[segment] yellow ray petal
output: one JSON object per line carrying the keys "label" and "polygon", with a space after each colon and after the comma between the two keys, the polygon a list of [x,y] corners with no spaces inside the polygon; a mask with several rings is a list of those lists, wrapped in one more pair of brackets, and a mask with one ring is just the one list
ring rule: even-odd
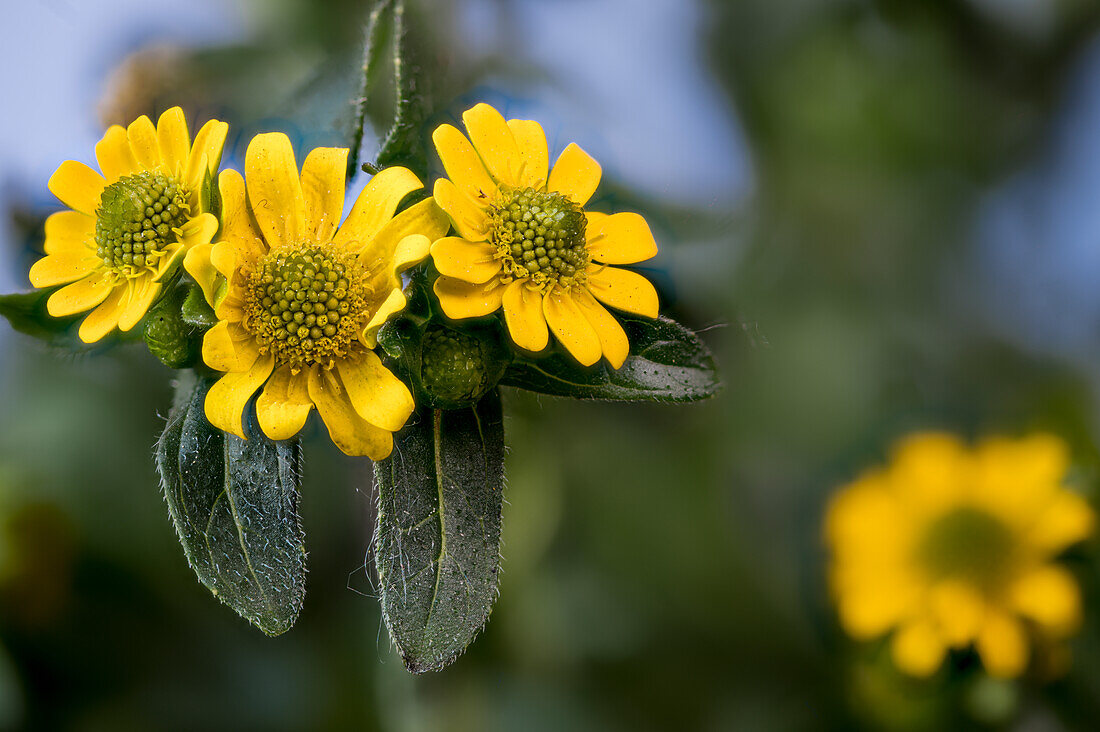
{"label": "yellow ray petal", "polygon": [[473,284],[441,275],[432,286],[445,315],[453,320],[487,315],[500,308],[504,288],[498,279],[485,284]]}
{"label": "yellow ray petal", "polygon": [[982,595],[969,583],[949,579],[939,583],[932,589],[929,601],[929,607],[935,618],[946,643],[953,647],[961,647],[973,641],[979,631],[986,608]]}
{"label": "yellow ray petal", "polygon": [[247,195],[260,230],[270,247],[301,242],[305,232],[305,204],[294,154],[289,138],[284,133],[264,133],[254,137],[246,151],[245,171]]}
{"label": "yellow ray petal", "polygon": [[153,277],[153,282],[162,282],[166,276],[174,273],[176,265],[182,260],[187,250],[183,244],[177,242],[166,247],[159,262],[156,267]]}
{"label": "yellow ray petal", "polygon": [[620,310],[652,318],[657,317],[659,304],[656,291],[652,284],[639,274],[618,268],[595,265],[589,265],[587,284],[589,291],[598,299],[605,304]]}
{"label": "yellow ray petal", "polygon": [[184,261],[184,268],[200,287],[208,304],[213,307],[215,294],[219,275],[210,260],[210,253],[213,246],[210,242],[194,246],[187,251]]}
{"label": "yellow ray petal", "polygon": [[602,353],[598,336],[577,306],[569,292],[554,286],[543,298],[543,311],[549,328],[575,359],[583,365],[588,366],[595,364],[600,358]]}
{"label": "yellow ray petal", "polygon": [[202,346],[203,361],[212,368],[219,371],[236,372],[246,372],[259,359],[260,355],[255,338],[239,324],[222,320],[205,333]]}
{"label": "yellow ray petal", "polygon": [[490,175],[500,184],[514,187],[519,185],[519,176],[522,159],[512,131],[501,114],[488,104],[480,103],[463,113],[462,117],[472,144]]}
{"label": "yellow ray petal", "polygon": [[360,252],[360,262],[373,271],[381,271],[391,275],[392,267],[384,266],[395,259],[398,245],[410,235],[423,235],[430,241],[434,241],[445,234],[449,226],[449,221],[446,215],[436,204],[431,197],[406,209],[394,217],[376,235],[370,245]]}
{"label": "yellow ray petal", "polygon": [[542,294],[536,289],[530,288],[520,281],[514,281],[506,287],[502,296],[502,305],[509,334],[518,347],[537,353],[547,347],[549,340],[549,332],[543,311]]}
{"label": "yellow ray petal", "polygon": [[207,418],[214,427],[236,435],[242,439],[246,438],[243,430],[242,417],[244,409],[253,394],[266,380],[272,372],[274,365],[274,356],[268,355],[257,360],[247,372],[230,372],[221,377],[211,388],[207,395],[204,408]]}
{"label": "yellow ray petal", "polygon": [[129,302],[129,287],[120,286],[113,289],[107,299],[93,310],[82,322],[78,331],[79,338],[86,343],[96,343],[117,327],[119,318]]}
{"label": "yellow ray petal", "polygon": [[1070,635],[1081,624],[1081,601],[1079,588],[1072,574],[1064,567],[1053,565],[1043,565],[1033,569],[1016,580],[1010,591],[1010,601],[1015,611],[1039,624],[1048,632],[1058,636]]}
{"label": "yellow ray petal", "polygon": [[393,254],[392,272],[397,275],[428,257],[430,252],[431,240],[426,236],[419,234],[414,234],[403,238],[398,244]]}
{"label": "yellow ray petal", "polygon": [[218,230],[219,224],[217,217],[210,213],[203,213],[188,220],[180,229],[180,242],[186,250],[196,245],[210,243]]}
{"label": "yellow ray petal", "polygon": [[958,437],[947,433],[935,432],[921,432],[906,437],[895,446],[889,474],[891,487],[907,512],[923,517],[939,516],[956,504],[968,484],[972,483],[973,460],[969,450]]}
{"label": "yellow ray petal", "polygon": [[207,171],[214,175],[220,165],[224,144],[228,130],[228,124],[217,120],[209,120],[197,133],[186,162],[185,179],[190,190],[196,190],[202,185]]}
{"label": "yellow ray petal", "polygon": [[925,678],[935,672],[942,662],[947,648],[928,620],[915,620],[902,627],[893,637],[891,647],[893,659],[898,668],[911,675]]}
{"label": "yellow ray petal", "polygon": [[162,288],[161,284],[153,281],[152,277],[142,277],[142,278],[130,281],[131,293],[130,301],[119,317],[119,328],[123,331],[130,331],[144,316]]}
{"label": "yellow ray petal", "polygon": [[408,169],[401,167],[391,167],[383,170],[374,176],[359,196],[347,218],[339,228],[333,239],[335,244],[348,247],[357,251],[362,251],[370,246],[377,234],[389,223],[402,200],[412,192],[422,187],[420,180]]}
{"label": "yellow ray petal", "polygon": [[129,175],[138,170],[137,162],[132,153],[127,136],[126,129],[118,125],[111,125],[94,148],[98,164],[107,182],[111,183],[123,176]]}
{"label": "yellow ray petal", "polygon": [[433,132],[432,138],[448,177],[462,192],[474,201],[490,202],[498,195],[498,187],[489,175],[469,140],[456,128],[448,124],[443,124]]}
{"label": "yellow ray petal", "polygon": [[308,236],[311,240],[323,243],[331,239],[339,224],[343,208],[348,149],[344,148],[316,148],[308,154],[302,168],[301,181],[305,203],[306,220],[305,229]]}
{"label": "yellow ray petal", "polygon": [[404,309],[407,303],[404,295],[400,289],[393,288],[388,294],[362,331],[360,339],[364,346],[373,350],[377,345],[377,333],[380,328],[390,317]]}
{"label": "yellow ray petal", "polygon": [[976,646],[987,672],[992,676],[1003,678],[1012,678],[1020,675],[1026,667],[1029,654],[1026,635],[1022,626],[1017,620],[1001,612],[990,612],[978,636]]}
{"label": "yellow ray petal", "polygon": [[412,413],[414,406],[413,397],[406,385],[387,369],[373,351],[365,351],[361,354],[336,363],[339,377],[353,407],[358,415],[375,426],[391,432],[399,431]]}
{"label": "yellow ray petal", "polygon": [[73,249],[60,254],[49,255],[35,262],[30,269],[29,276],[31,284],[35,287],[40,288],[73,282],[84,277],[100,266],[102,262],[89,249]]}
{"label": "yellow ray petal", "polygon": [[95,249],[94,242],[95,217],[76,211],[59,211],[48,216],[45,223],[45,238],[44,249],[47,254],[57,254],[87,251],[94,254]]}
{"label": "yellow ray petal", "polygon": [[609,215],[588,212],[586,235],[588,250],[594,259],[607,264],[632,264],[650,259],[657,254],[657,246],[650,228],[643,217],[635,213],[626,212]]}
{"label": "yellow ray petal", "polygon": [[236,170],[226,170],[221,172],[218,182],[222,201],[222,217],[220,240],[232,243],[248,253],[249,258],[260,257],[268,251],[268,247],[262,240],[260,231],[256,227],[247,209],[246,200],[245,181]]}
{"label": "yellow ray petal", "polygon": [[573,298],[579,309],[598,336],[603,355],[614,369],[620,368],[629,354],[629,341],[623,328],[615,318],[601,305],[593,297],[585,288],[575,288],[572,292]]}
{"label": "yellow ray petal", "polygon": [[272,440],[286,440],[292,438],[302,429],[313,407],[307,392],[308,373],[293,375],[289,366],[282,366],[274,370],[256,404],[258,422],[265,435]]}
{"label": "yellow ray petal", "polygon": [[481,284],[489,281],[500,272],[502,267],[501,260],[496,257],[496,247],[486,242],[468,241],[458,237],[444,237],[431,244],[431,254],[434,264],[441,274],[475,284]]}
{"label": "yellow ray petal", "polygon": [[190,136],[182,109],[177,106],[165,111],[158,120],[157,127],[157,134],[163,162],[168,171],[181,174],[185,173],[185,168],[191,148]]}
{"label": "yellow ray petal", "polygon": [[130,147],[139,169],[144,170],[154,170],[161,162],[162,158],[156,129],[148,117],[143,115],[130,124],[126,131]]}
{"label": "yellow ray petal", "polygon": [[309,394],[328,430],[333,443],[346,454],[354,456],[367,456],[374,460],[379,460],[388,456],[392,450],[392,436],[390,432],[376,427],[365,420],[356,413],[347,394],[333,373],[325,369],[310,369],[308,385]]}
{"label": "yellow ray petal", "polygon": [[211,262],[215,269],[231,282],[237,272],[237,266],[242,257],[238,242],[234,241],[224,240],[213,244],[210,255]]}
{"label": "yellow ray petal", "polygon": [[547,185],[548,191],[563,193],[579,205],[584,206],[597,189],[601,178],[601,167],[597,162],[575,143],[570,143],[559,157],[550,173]]}
{"label": "yellow ray petal", "polygon": [[1041,551],[1051,555],[1057,553],[1071,545],[1088,537],[1092,534],[1095,524],[1095,516],[1087,501],[1077,495],[1062,488],[1036,518],[1027,535],[1029,543]]}
{"label": "yellow ray petal", "polygon": [[100,198],[106,183],[102,176],[85,164],[70,160],[62,163],[48,181],[47,187],[55,196],[72,209],[93,216],[100,204]]}
{"label": "yellow ray petal", "polygon": [[445,211],[460,236],[471,241],[482,241],[487,240],[490,222],[483,207],[484,202],[476,203],[461,191],[454,183],[447,179],[439,179],[434,183],[433,197],[438,205]]}
{"label": "yellow ray petal", "polygon": [[519,152],[521,163],[518,175],[518,185],[541,190],[546,186],[548,171],[548,148],[546,136],[540,124],[536,121],[513,119],[506,122],[514,136]]}
{"label": "yellow ray petal", "polygon": [[115,278],[113,274],[101,270],[97,270],[84,278],[66,286],[53,293],[47,301],[47,310],[51,316],[60,317],[71,315],[88,310],[102,303],[108,296],[114,286]]}

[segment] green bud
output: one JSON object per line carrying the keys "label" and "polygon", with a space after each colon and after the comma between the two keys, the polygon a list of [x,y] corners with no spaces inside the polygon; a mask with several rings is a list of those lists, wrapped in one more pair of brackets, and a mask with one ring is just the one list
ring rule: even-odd
{"label": "green bud", "polygon": [[188,293],[186,287],[179,287],[172,291],[150,310],[146,317],[144,339],[150,352],[167,366],[175,369],[184,368],[194,365],[199,355],[199,344],[194,328],[184,320],[181,310]]}
{"label": "green bud", "polygon": [[465,403],[476,401],[486,390],[486,350],[479,340],[471,336],[440,325],[431,325],[424,333],[421,354],[421,385],[432,397],[442,402]]}

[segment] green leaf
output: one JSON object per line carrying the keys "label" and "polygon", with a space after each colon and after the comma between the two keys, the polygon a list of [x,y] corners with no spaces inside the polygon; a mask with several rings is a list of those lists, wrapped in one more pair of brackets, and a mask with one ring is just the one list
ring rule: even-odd
{"label": "green leaf", "polygon": [[374,470],[379,496],[378,524],[375,548],[383,614],[390,635],[410,672],[419,673],[442,669],[460,655],[486,623],[497,591],[504,464],[504,436],[499,391],[494,389],[474,407],[457,410],[420,410],[398,436],[392,456],[375,464]]}
{"label": "green leaf", "polygon": [[356,168],[373,93],[383,84],[383,68],[391,74],[387,86],[392,85],[394,102],[391,122],[373,164],[363,164],[363,170],[373,172],[388,166],[404,165],[421,176],[426,175],[428,164],[426,148],[420,137],[430,109],[430,95],[426,87],[427,79],[422,74],[409,40],[408,18],[403,0],[380,0],[370,13],[365,30],[361,89],[349,163],[349,171]]}
{"label": "green leaf", "polygon": [[247,414],[246,441],[212,427],[204,415],[204,400],[215,379],[184,372],[176,388],[176,400],[156,449],[156,462],[171,517],[188,560],[200,581],[220,600],[268,635],[278,635],[291,628],[297,617],[305,595],[306,557],[303,532],[298,512],[299,496],[300,447],[297,441],[272,442],[260,432],[253,414]]}
{"label": "green leaf", "polygon": [[623,324],[631,345],[630,354],[620,369],[614,371],[603,362],[593,367],[583,367],[567,355],[558,354],[532,361],[517,359],[501,379],[501,384],[545,394],[577,398],[622,401],[683,402],[703,400],[717,394],[722,386],[712,354],[695,333],[663,315],[656,320],[626,319]]}
{"label": "green leaf", "polygon": [[77,339],[72,327],[76,321],[80,319],[80,315],[58,318],[54,318],[48,314],[46,303],[57,287],[26,292],[0,295],[0,315],[7,319],[14,330],[46,341],[54,345],[72,345],[80,343]]}

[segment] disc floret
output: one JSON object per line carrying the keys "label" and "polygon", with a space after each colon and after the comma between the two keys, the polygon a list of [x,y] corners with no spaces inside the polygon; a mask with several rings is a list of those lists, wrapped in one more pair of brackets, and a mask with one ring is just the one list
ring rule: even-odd
{"label": "disc floret", "polygon": [[540,191],[531,188],[501,189],[499,200],[489,208],[490,242],[495,245],[503,268],[503,279],[525,279],[544,291],[555,285],[568,289],[586,282],[586,270],[591,258],[586,246],[586,219],[583,209],[568,197],[559,193]]}
{"label": "disc floret", "polygon": [[304,245],[273,250],[256,263],[248,276],[248,289],[244,325],[257,339],[261,353],[274,355],[277,363],[289,365],[294,373],[315,364],[331,369],[336,360],[344,357],[369,319],[370,288],[355,254],[324,247]]}
{"label": "disc floret", "polygon": [[144,171],[133,175],[123,176],[103,190],[97,215],[95,229],[96,253],[107,268],[124,277],[132,278],[150,270],[155,270],[168,245],[178,240],[181,226],[189,219],[188,192],[178,178],[159,171]]}

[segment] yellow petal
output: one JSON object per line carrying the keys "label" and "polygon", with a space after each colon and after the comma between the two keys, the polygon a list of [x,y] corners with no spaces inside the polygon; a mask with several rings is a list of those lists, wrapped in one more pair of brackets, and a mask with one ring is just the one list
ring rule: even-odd
{"label": "yellow petal", "polygon": [[129,125],[127,129],[127,135],[130,147],[139,169],[144,170],[153,170],[162,162],[161,153],[156,129],[148,117],[143,115]]}
{"label": "yellow petal", "polygon": [[502,303],[508,332],[512,339],[519,347],[529,351],[536,352],[543,350],[549,343],[549,332],[543,311],[542,294],[536,289],[528,287],[521,281],[514,281],[505,288],[502,298]]}
{"label": "yellow petal", "polygon": [[922,517],[932,517],[941,515],[955,506],[966,488],[972,481],[972,457],[969,450],[958,437],[947,433],[933,432],[920,432],[909,436],[898,442],[894,448],[889,472],[891,487],[904,506],[906,511]]}
{"label": "yellow petal", "polygon": [[359,196],[347,218],[340,227],[333,239],[337,245],[345,246],[357,251],[362,251],[370,245],[376,236],[392,219],[399,204],[412,192],[422,187],[420,180],[408,169],[401,167],[391,167],[383,170],[374,176]]}
{"label": "yellow petal", "polygon": [[177,242],[166,247],[159,262],[156,267],[153,278],[153,282],[162,282],[166,276],[174,273],[176,266],[185,255],[186,250],[183,244]]}
{"label": "yellow petal", "polygon": [[1070,635],[1081,623],[1081,602],[1079,588],[1072,574],[1065,568],[1053,565],[1044,565],[1033,569],[1018,579],[1011,588],[1010,599],[1013,609],[1020,614],[1029,618],[1051,633],[1060,636]]}
{"label": "yellow petal", "polygon": [[[854,638],[866,640],[878,637],[898,624],[910,612],[917,593],[912,584],[899,577],[880,572],[875,582],[863,582],[846,586],[836,594],[839,619],[844,630]],[[834,587],[841,583],[833,576]]]}
{"label": "yellow petal", "polygon": [[970,492],[979,503],[1017,528],[1026,529],[1060,489],[1061,484],[1069,465],[1068,449],[1063,441],[1051,435],[1036,434],[1020,439],[998,437],[984,440],[974,452],[975,473],[971,479]]}
{"label": "yellow petal", "polygon": [[372,349],[377,346],[377,333],[380,328],[390,317],[404,309],[407,303],[404,295],[400,289],[393,288],[363,329],[360,339],[365,347]]}
{"label": "yellow petal", "polygon": [[108,296],[114,286],[115,275],[99,270],[79,280],[60,289],[52,294],[47,301],[47,310],[52,317],[61,317],[74,314],[88,310],[102,303]]}
{"label": "yellow petal", "polygon": [[585,288],[575,288],[572,292],[573,298],[579,309],[598,336],[603,354],[613,369],[619,369],[625,361],[629,353],[629,341],[623,328],[619,323]]}
{"label": "yellow petal", "polygon": [[450,319],[460,319],[488,315],[501,307],[501,300],[504,289],[498,279],[485,284],[473,284],[440,275],[433,285],[433,289],[444,313]]}
{"label": "yellow petal", "polygon": [[208,171],[212,174],[216,173],[220,163],[228,130],[228,124],[217,120],[209,120],[197,133],[186,162],[185,179],[192,190],[197,190],[202,184]]}
{"label": "yellow petal", "polygon": [[87,251],[94,253],[94,241],[95,217],[76,211],[59,211],[48,216],[45,223],[45,238],[44,249],[47,254],[73,253]]}
{"label": "yellow petal", "polygon": [[448,218],[431,197],[406,209],[392,218],[375,236],[371,244],[361,251],[360,261],[373,271],[381,271],[392,276],[392,266],[388,267],[383,265],[394,260],[399,244],[408,237],[414,235],[423,235],[430,241],[434,241],[445,234],[449,226]]}
{"label": "yellow petal", "polygon": [[469,140],[456,128],[448,124],[443,124],[433,132],[432,138],[448,177],[462,192],[474,201],[490,202],[497,196],[498,187],[489,175]]}
{"label": "yellow petal", "polygon": [[200,287],[208,304],[213,308],[218,277],[218,273],[209,259],[213,245],[209,243],[194,246],[187,251],[184,261],[184,268]]}
{"label": "yellow petal", "polygon": [[106,183],[102,176],[85,164],[70,160],[62,163],[48,181],[48,188],[55,196],[72,209],[93,216],[100,204],[100,198]]}
{"label": "yellow petal", "polygon": [[301,183],[305,201],[306,223],[306,232],[312,240],[323,243],[331,239],[339,224],[343,208],[348,149],[344,148],[316,148],[308,154],[302,168]]}
{"label": "yellow petal", "polygon": [[431,246],[432,259],[441,274],[475,284],[481,284],[489,281],[500,272],[502,267],[501,260],[496,257],[497,248],[486,242],[468,241],[458,237],[444,237],[434,242]]}
{"label": "yellow petal", "polygon": [[522,159],[512,131],[501,114],[488,104],[480,103],[463,113],[463,121],[469,134],[469,138],[488,172],[498,183],[512,187],[519,186],[519,176]]}
{"label": "yellow petal", "polygon": [[245,372],[260,358],[257,342],[251,334],[237,323],[221,321],[205,333],[202,346],[203,361],[214,370],[232,372]]}
{"label": "yellow petal", "polygon": [[59,254],[49,255],[35,262],[30,269],[29,276],[31,284],[36,288],[40,288],[73,282],[84,277],[100,266],[103,262],[87,249],[69,251]]}
{"label": "yellow petal", "polygon": [[293,375],[289,366],[283,366],[274,370],[256,404],[258,422],[265,435],[272,440],[286,440],[292,438],[302,429],[313,407],[307,392],[308,373]]}
{"label": "yellow petal", "polygon": [[985,612],[985,603],[981,594],[969,584],[958,580],[946,580],[939,583],[932,589],[929,601],[930,609],[947,644],[954,647],[961,647],[972,641],[979,631]]}
{"label": "yellow petal", "polygon": [[650,259],[657,254],[657,246],[650,228],[643,217],[635,213],[626,212],[609,215],[588,212],[586,235],[588,250],[594,259],[606,264],[632,264]]}
{"label": "yellow petal", "polygon": [[163,162],[168,171],[181,174],[185,173],[185,167],[191,148],[190,138],[183,111],[178,106],[165,111],[158,120],[157,127],[157,134]]}
{"label": "yellow petal", "polygon": [[518,148],[521,162],[518,178],[518,185],[541,190],[546,186],[548,170],[548,148],[546,136],[540,124],[535,121],[514,119],[507,122],[508,126],[512,132]]}
{"label": "yellow petal", "polygon": [[419,234],[404,237],[398,244],[393,254],[392,269],[395,275],[399,274],[414,265],[424,260],[430,253],[431,240],[426,236]]}
{"label": "yellow petal", "polygon": [[237,242],[225,240],[213,244],[210,255],[212,264],[218,272],[227,278],[227,280],[232,281],[235,273],[237,272],[237,263],[241,258]]}
{"label": "yellow petal", "polygon": [[575,143],[570,143],[559,157],[550,173],[547,185],[548,191],[563,193],[579,205],[584,206],[595,192],[601,179],[601,166]]}
{"label": "yellow petal", "polygon": [[375,461],[388,457],[392,449],[392,436],[390,432],[376,427],[365,420],[356,413],[347,394],[332,372],[325,369],[310,369],[308,385],[309,394],[328,430],[333,443],[346,454],[354,456],[366,455]]}
{"label": "yellow petal", "polygon": [[98,164],[107,182],[111,183],[123,176],[129,175],[138,170],[137,162],[132,153],[127,136],[126,129],[118,125],[112,125],[96,145],[95,152]]}
{"label": "yellow petal", "polygon": [[471,241],[483,241],[488,238],[489,220],[483,208],[484,202],[476,203],[461,191],[448,179],[439,179],[434,183],[433,196],[436,202],[447,214],[460,236]]}
{"label": "yellow petal", "polygon": [[1089,537],[1093,532],[1095,524],[1095,516],[1087,501],[1078,495],[1062,488],[1036,518],[1027,535],[1029,543],[1048,554],[1055,554],[1075,543]]}
{"label": "yellow petal", "polygon": [[583,365],[589,366],[594,364],[600,359],[602,352],[598,336],[574,301],[571,293],[554,286],[543,299],[543,311],[550,329],[575,359]]}
{"label": "yellow petal", "polygon": [[247,209],[246,200],[245,183],[240,173],[234,170],[221,171],[218,182],[222,200],[221,225],[221,240],[232,243],[247,253],[249,259],[261,256],[267,252],[268,248],[262,240],[260,231],[255,226]]}
{"label": "yellow petal", "polygon": [[180,229],[180,242],[186,250],[196,245],[210,243],[218,230],[219,224],[217,217],[210,213],[203,213],[188,220]]}
{"label": "yellow petal", "polygon": [[589,265],[587,284],[589,291],[598,299],[605,304],[620,310],[652,318],[657,317],[659,304],[656,291],[652,284],[641,275],[633,272],[613,267]]}
{"label": "yellow petal", "polygon": [[353,407],[358,415],[377,427],[392,432],[400,430],[406,422],[414,409],[413,397],[406,385],[387,369],[373,351],[365,351],[361,354],[336,363],[339,377]]}
{"label": "yellow petal", "polygon": [[162,285],[153,281],[152,277],[143,277],[139,279],[131,280],[129,284],[131,291],[130,299],[125,308],[119,317],[119,328],[123,331],[130,331],[144,316],[161,290]]}
{"label": "yellow petal", "polygon": [[976,646],[987,672],[992,676],[1003,678],[1012,678],[1020,675],[1026,667],[1029,654],[1026,635],[1022,626],[1017,620],[1001,612],[989,613],[978,637]]}
{"label": "yellow petal", "polygon": [[243,411],[253,394],[265,381],[272,372],[274,365],[274,356],[268,355],[257,360],[248,371],[227,373],[212,386],[206,397],[204,410],[208,420],[215,427],[245,439],[242,422]]}
{"label": "yellow petal", "polygon": [[246,151],[245,171],[247,195],[260,230],[270,247],[300,243],[305,233],[305,203],[291,142],[284,133],[264,133],[254,137]]}
{"label": "yellow petal", "polygon": [[902,627],[893,637],[891,647],[893,660],[900,670],[917,677],[926,677],[935,672],[942,662],[946,651],[946,646],[929,622],[925,620],[916,620]]}
{"label": "yellow petal", "polygon": [[86,343],[96,343],[117,327],[119,319],[129,302],[129,287],[120,286],[113,289],[107,299],[92,311],[82,322],[78,331],[79,338]]}

